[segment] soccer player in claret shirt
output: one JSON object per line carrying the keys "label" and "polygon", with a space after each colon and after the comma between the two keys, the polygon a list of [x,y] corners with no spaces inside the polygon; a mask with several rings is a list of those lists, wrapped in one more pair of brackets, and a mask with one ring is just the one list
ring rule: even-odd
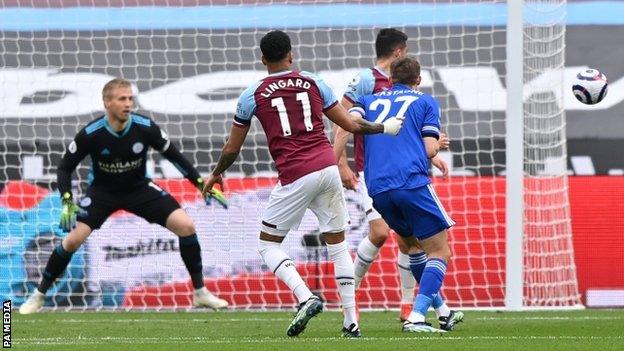
{"label": "soccer player in claret shirt", "polygon": [[[359,98],[351,109],[350,113],[357,113],[368,120],[382,121],[390,116],[394,118],[404,118],[404,126],[398,136],[391,138],[380,136],[365,136],[365,174],[366,184],[374,206],[385,220],[400,236],[409,249],[410,267],[415,278],[420,284],[412,310],[403,325],[403,332],[443,332],[452,330],[455,324],[463,320],[463,312],[448,310],[440,311],[441,301],[440,290],[451,255],[448,239],[448,229],[455,224],[445,210],[430,183],[428,172],[430,159],[436,156],[439,149],[440,124],[439,105],[433,97],[416,90],[420,82],[420,63],[415,59],[407,57],[394,61],[391,66],[391,78],[393,85],[390,89]],[[440,329],[434,328],[424,320],[430,306],[434,307],[439,315]]]}
{"label": "soccer player in claret shirt", "polygon": [[332,121],[348,131],[356,133],[383,133],[395,135],[400,129],[402,120],[390,118],[382,124],[370,123],[359,117],[351,117],[338,102],[332,91],[321,78],[313,74],[292,69],[293,57],[289,35],[281,31],[270,31],[261,40],[262,62],[267,68],[269,75],[246,89],[240,96],[230,136],[211,177],[207,181],[205,190],[210,190],[215,183],[222,183],[222,173],[232,165],[240,151],[250,127],[252,116],[257,117],[267,135],[269,150],[277,167],[279,181],[272,192],[261,222],[259,252],[265,263],[293,292],[300,303],[298,312],[287,330],[287,335],[296,336],[302,332],[310,319],[322,311],[323,305],[320,299],[311,292],[297,271],[294,263],[281,247],[281,242],[291,229],[297,229],[308,207],[318,218],[320,230],[324,235],[329,255],[334,264],[336,282],[344,311],[343,335],[347,337],[357,337],[361,335],[357,321],[355,306],[353,264],[343,233],[348,223],[346,204],[332,146],[324,133],[323,112]]}
{"label": "soccer player in claret shirt", "polygon": [[[131,112],[133,107],[133,96],[131,84],[123,79],[113,79],[105,85],[102,92],[106,114],[90,123],[79,132],[69,146],[58,167],[58,184],[62,199],[61,228],[69,233],[53,251],[49,259],[38,288],[20,308],[19,312],[23,314],[35,313],[43,306],[46,292],[67,267],[73,254],[94,230],[98,229],[115,210],[123,209],[133,213],[152,223],[157,223],[179,236],[179,247],[181,256],[191,277],[194,290],[193,305],[216,309],[228,307],[228,302],[213,295],[204,286],[202,268],[201,251],[193,221],[172,196],[146,177],[146,160],[148,148],[153,147],[176,166],[199,191],[203,190],[204,182],[198,172],[169,140],[167,134],[149,118]],[[90,156],[92,161],[92,179],[84,197],[77,206],[73,201],[71,187],[71,174],[85,156]],[[218,199],[225,206],[224,199],[217,194]],[[214,196],[209,193],[206,200]]]}
{"label": "soccer player in claret shirt", "polygon": [[[334,147],[343,184],[348,189],[353,189],[359,194],[366,217],[369,223],[369,231],[367,236],[359,243],[354,264],[356,291],[359,287],[361,282],[389,235],[390,229],[379,213],[372,207],[372,200],[368,194],[364,177],[364,150],[363,135],[354,135],[354,152],[356,173],[354,173],[348,164],[345,149],[349,134],[338,126],[335,131]],[[389,76],[390,65],[395,61],[406,56],[408,49],[407,42],[408,38],[406,34],[394,28],[386,28],[380,30],[376,38],[375,47],[377,59],[376,66],[360,71],[349,84],[341,102],[344,107],[348,109],[361,97],[388,89],[392,86]],[[409,268],[410,264],[407,247],[402,240],[397,240],[399,245],[398,260],[398,267],[401,289],[401,299],[400,320],[404,322],[412,309],[412,303],[414,296],[415,280]],[[448,174],[448,166],[442,158],[436,156],[431,161],[433,165],[441,171],[445,178]],[[449,141],[445,134],[441,132],[440,139],[441,148],[447,148]]]}

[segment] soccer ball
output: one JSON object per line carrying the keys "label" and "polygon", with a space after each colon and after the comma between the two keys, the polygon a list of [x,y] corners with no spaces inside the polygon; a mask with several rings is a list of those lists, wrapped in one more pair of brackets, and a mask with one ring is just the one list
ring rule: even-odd
{"label": "soccer ball", "polygon": [[596,69],[587,69],[578,73],[572,87],[572,90],[577,100],[585,104],[591,105],[596,104],[603,100],[607,93],[608,84],[606,76]]}

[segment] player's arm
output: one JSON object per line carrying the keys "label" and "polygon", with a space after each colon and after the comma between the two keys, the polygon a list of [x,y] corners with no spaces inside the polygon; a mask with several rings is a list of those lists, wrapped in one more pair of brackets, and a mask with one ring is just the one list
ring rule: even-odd
{"label": "player's arm", "polygon": [[[336,124],[334,124],[334,149],[342,182],[345,187],[349,189],[355,189],[358,182],[358,178],[348,164],[346,150],[346,145],[351,134]],[[347,110],[353,105],[347,98],[343,97],[341,103]]]}
{"label": "player's arm", "polygon": [[216,166],[208,180],[203,190],[204,194],[214,192],[213,187],[215,184],[219,184],[223,190],[223,180],[222,175],[235,161],[241,150],[251,125],[251,121],[256,109],[256,104],[254,94],[256,86],[249,86],[240,96],[237,105],[236,113],[230,133],[230,135],[225,144]]}
{"label": "player's arm", "polygon": [[154,149],[158,151],[180,171],[180,173],[196,187],[201,186],[200,191],[203,187],[203,180],[197,170],[177,148],[174,144],[171,143],[168,136],[156,123],[152,122],[149,130],[150,144]]}
{"label": "player's arm", "polygon": [[76,216],[81,210],[78,206],[73,203],[73,197],[71,183],[72,174],[78,165],[89,152],[89,144],[87,140],[85,131],[81,130],[69,145],[63,157],[59,163],[57,170],[57,182],[61,198],[62,206],[59,226],[62,230],[67,232],[74,228],[76,221]]}
{"label": "player's arm", "polygon": [[421,130],[421,134],[427,155],[430,159],[435,157],[440,149],[441,142],[440,141],[440,117],[439,106],[433,97],[427,99],[425,106],[421,105],[423,109],[424,115],[423,125]]}
{"label": "player's arm", "polygon": [[219,184],[223,190],[223,184],[222,173],[226,171],[236,160],[241,150],[247,135],[250,128],[250,124],[240,124],[235,122],[230,132],[230,135],[223,148],[217,164],[206,184],[203,191],[205,193],[212,191],[214,184]]}
{"label": "player's arm", "polygon": [[382,133],[392,135],[397,135],[400,130],[403,121],[394,117],[388,119],[381,123],[373,123],[366,120],[362,117],[364,113],[353,113],[349,114],[341,104],[336,104],[325,112],[326,116],[333,122],[348,132],[356,134],[377,134]]}

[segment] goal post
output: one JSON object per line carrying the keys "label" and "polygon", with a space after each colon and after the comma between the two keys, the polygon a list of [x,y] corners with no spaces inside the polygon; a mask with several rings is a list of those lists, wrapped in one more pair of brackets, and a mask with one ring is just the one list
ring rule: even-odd
{"label": "goal post", "polygon": [[[102,112],[101,89],[107,81],[120,75],[134,84],[138,112],[152,117],[205,176],[214,168],[229,131],[240,91],[267,74],[260,60],[258,41],[270,29],[284,29],[292,38],[296,68],[318,73],[340,98],[357,71],[375,65],[374,39],[380,28],[391,26],[407,32],[409,50],[422,64],[422,90],[440,101],[443,130],[451,137],[451,149],[441,153],[451,168],[451,179],[443,180],[433,170],[433,184],[442,202],[457,224],[449,234],[454,255],[442,291],[450,306],[460,308],[518,309],[535,308],[568,308],[580,305],[574,262],[567,181],[565,115],[562,102],[566,0],[407,0],[403,1],[255,0],[184,0],[48,1],[6,0],[0,6],[0,208],[0,269],[11,273],[0,275],[0,296],[19,305],[37,284],[53,247],[66,235],[58,230],[60,203],[55,182],[56,168],[64,150],[79,129]],[[263,264],[256,247],[262,212],[277,177],[262,128],[254,121],[239,159],[225,175],[229,209],[205,205],[198,193],[171,164],[155,152],[148,157],[147,170],[157,183],[177,198],[195,223],[201,245],[207,288],[229,301],[234,309],[291,309],[296,305],[294,297]],[[125,212],[117,212],[87,240],[45,302],[49,309],[186,309],[191,307],[191,287],[174,234]],[[340,306],[331,266],[313,214],[307,212],[299,229],[289,234],[283,245],[309,286],[325,300],[330,308]],[[359,304],[362,309],[394,309],[400,306],[396,240],[389,238],[362,284]],[[351,222],[347,237],[352,253],[369,228],[356,193],[346,192]],[[89,159],[83,162],[74,176],[75,198],[80,201],[88,181]]]}

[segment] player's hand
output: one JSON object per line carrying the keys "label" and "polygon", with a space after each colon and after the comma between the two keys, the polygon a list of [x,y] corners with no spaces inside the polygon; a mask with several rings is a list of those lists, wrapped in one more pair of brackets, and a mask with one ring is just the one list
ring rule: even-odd
{"label": "player's hand", "polygon": [[74,203],[72,197],[70,193],[65,193],[62,197],[62,206],[60,218],[59,227],[61,229],[65,232],[70,232],[76,225],[76,218],[78,214],[83,214],[87,212]]}
{"label": "player's hand", "polygon": [[443,133],[440,133],[438,141],[439,145],[439,148],[442,150],[448,149],[450,145],[450,140],[447,134]]}
{"label": "player's hand", "polygon": [[222,192],[213,186],[218,183],[222,190],[224,189],[223,180],[221,175],[216,176],[212,174],[201,190],[203,196],[207,205],[209,205],[214,198],[223,208],[228,209],[228,203],[226,198]]}
{"label": "player's hand", "polygon": [[383,133],[385,134],[392,135],[397,135],[401,129],[403,124],[404,118],[391,117],[383,122],[384,129]]}
{"label": "player's hand", "polygon": [[444,179],[448,179],[449,172],[449,168],[447,163],[445,162],[443,158],[438,155],[437,155],[431,159],[431,162],[433,166],[437,168],[441,173],[442,171],[442,178]]}
{"label": "player's hand", "polygon": [[347,189],[355,190],[359,182],[358,178],[355,173],[348,165],[343,163],[338,163],[338,167],[341,179],[343,186]]}

